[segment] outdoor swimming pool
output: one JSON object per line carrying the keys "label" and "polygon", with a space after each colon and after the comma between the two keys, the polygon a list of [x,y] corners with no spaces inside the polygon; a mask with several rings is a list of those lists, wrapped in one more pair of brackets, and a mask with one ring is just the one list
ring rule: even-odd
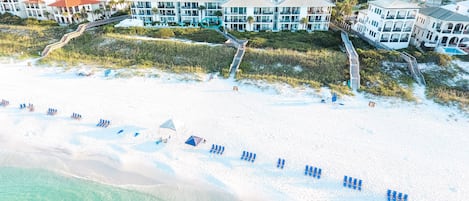
{"label": "outdoor swimming pool", "polygon": [[437,51],[443,53],[450,55],[466,55],[469,53],[464,52],[464,51],[457,47],[439,47]]}

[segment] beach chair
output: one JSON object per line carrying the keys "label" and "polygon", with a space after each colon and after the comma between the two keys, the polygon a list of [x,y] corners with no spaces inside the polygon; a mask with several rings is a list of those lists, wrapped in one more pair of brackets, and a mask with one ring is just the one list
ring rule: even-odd
{"label": "beach chair", "polygon": [[344,176],[343,185],[345,188],[347,185],[348,177],[346,176]]}
{"label": "beach chair", "polygon": [[221,156],[224,152],[225,148],[226,147],[222,146],[220,154]]}
{"label": "beach chair", "polygon": [[136,137],[141,133],[138,132],[137,131],[134,135],[134,137]]}
{"label": "beach chair", "polygon": [[311,176],[312,176],[313,168],[313,166],[310,166],[309,168],[308,175]]}
{"label": "beach chair", "polygon": [[248,157],[245,159],[248,161],[250,161],[252,158],[253,157],[251,152],[249,152]]}
{"label": "beach chair", "polygon": [[408,201],[408,195],[406,194],[404,194],[403,199],[403,201]]}
{"label": "beach chair", "polygon": [[348,184],[348,188],[352,188],[352,182],[353,178],[351,177],[349,177]]}
{"label": "beach chair", "polygon": [[396,201],[397,196],[397,192],[395,191],[392,192],[392,198],[391,196],[392,200],[392,201]]}
{"label": "beach chair", "polygon": [[317,179],[320,179],[321,177],[322,170],[320,167],[318,170]]}
{"label": "beach chair", "polygon": [[355,177],[353,180],[353,189],[356,189],[357,187],[357,180]]}
{"label": "beach chair", "polygon": [[306,164],[304,174],[305,176],[308,175],[309,166],[307,165]]}
{"label": "beach chair", "polygon": [[281,159],[279,158],[277,162],[277,168],[280,168],[281,164]]}
{"label": "beach chair", "polygon": [[100,127],[101,127],[103,123],[103,121],[104,120],[100,119],[98,124],[95,126]]}
{"label": "beach chair", "polygon": [[285,159],[282,160],[281,169],[283,169],[285,164]]}
{"label": "beach chair", "polygon": [[390,201],[391,199],[391,191],[389,188],[387,191],[387,201]]}
{"label": "beach chair", "polygon": [[212,153],[214,151],[215,147],[215,145],[213,143],[209,152]]}
{"label": "beach chair", "polygon": [[397,197],[398,201],[402,201],[402,194],[403,193],[399,192]]}
{"label": "beach chair", "polygon": [[314,167],[313,172],[313,178],[316,178],[317,173],[317,169],[318,168]]}
{"label": "beach chair", "polygon": [[118,131],[117,134],[120,134],[124,132],[124,130],[122,129]]}
{"label": "beach chair", "polygon": [[361,178],[358,182],[358,190],[361,191],[362,187],[362,182]]}
{"label": "beach chair", "polygon": [[253,157],[251,161],[253,163],[254,162],[256,158],[256,154],[254,152]]}
{"label": "beach chair", "polygon": [[241,158],[241,160],[244,160],[246,155],[246,151],[243,151]]}
{"label": "beach chair", "polygon": [[217,150],[217,154],[221,154],[222,147],[223,146],[219,145]]}

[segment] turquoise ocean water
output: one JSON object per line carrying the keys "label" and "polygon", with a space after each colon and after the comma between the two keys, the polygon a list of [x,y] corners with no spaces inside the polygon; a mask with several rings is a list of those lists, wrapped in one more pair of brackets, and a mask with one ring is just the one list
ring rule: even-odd
{"label": "turquoise ocean water", "polygon": [[70,201],[124,201],[136,200],[138,201],[163,200],[151,195],[136,191],[130,190],[108,185],[100,184],[96,182],[63,176],[53,172],[40,169],[30,169],[11,167],[0,167],[0,201],[59,201],[63,200]]}

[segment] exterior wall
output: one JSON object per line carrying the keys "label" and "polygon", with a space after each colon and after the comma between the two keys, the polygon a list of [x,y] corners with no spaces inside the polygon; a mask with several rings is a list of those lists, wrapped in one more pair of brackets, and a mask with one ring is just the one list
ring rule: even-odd
{"label": "exterior wall", "polygon": [[367,13],[359,13],[357,22],[352,28],[356,31],[362,34],[369,39],[392,49],[399,49],[408,47],[411,35],[415,22],[416,17],[418,13],[418,9],[392,9],[379,7],[371,4],[366,12]]}
{"label": "exterior wall", "polygon": [[432,48],[440,46],[456,46],[467,47],[469,44],[469,22],[465,21],[448,21],[436,19],[432,17],[419,14],[416,21],[415,29],[412,34],[415,41],[413,45],[427,47]]}
{"label": "exterior wall", "polygon": [[77,17],[76,14],[85,13],[89,16],[86,19],[87,20],[92,20],[93,16],[92,15],[93,10],[98,9],[100,5],[96,4],[84,4],[86,5],[82,5],[71,7],[52,7],[53,15],[53,19],[59,23],[64,24],[79,23],[85,20],[84,18]]}
{"label": "exterior wall", "polygon": [[43,3],[32,3],[24,2],[24,6],[26,15],[26,17],[39,19],[40,20],[44,20],[49,19],[49,16],[51,16],[51,12],[47,10],[47,6]]}
{"label": "exterior wall", "polygon": [[0,13],[3,13],[8,12],[15,15],[19,16],[23,18],[26,17],[26,12],[25,14],[23,5],[18,1],[20,0],[0,0]]}

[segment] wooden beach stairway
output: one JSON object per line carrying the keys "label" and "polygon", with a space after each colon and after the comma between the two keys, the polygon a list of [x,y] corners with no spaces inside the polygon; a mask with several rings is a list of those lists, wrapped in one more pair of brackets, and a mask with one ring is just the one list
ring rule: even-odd
{"label": "wooden beach stairway", "polygon": [[234,45],[237,49],[237,50],[236,54],[235,54],[229,69],[230,74],[230,78],[234,78],[239,67],[244,56],[246,48],[246,44],[248,43],[248,40],[239,40],[234,36],[228,33],[220,31],[221,30],[216,29],[215,30],[221,34]]}
{"label": "wooden beach stairway", "polygon": [[61,39],[61,40],[55,43],[47,45],[41,54],[41,57],[45,57],[52,51],[56,49],[58,49],[64,46],[72,39],[81,36],[86,30],[94,27],[101,26],[107,24],[124,20],[130,18],[130,16],[126,15],[122,16],[113,17],[108,19],[91,22],[90,23],[80,24],[76,30],[72,32],[65,34]]}
{"label": "wooden beach stairway", "polygon": [[360,69],[359,61],[359,57],[352,43],[349,39],[348,34],[344,31],[341,32],[341,37],[344,44],[346,48],[347,55],[349,59],[350,73],[350,87],[355,91],[359,89],[360,87],[360,78],[359,67]]}

